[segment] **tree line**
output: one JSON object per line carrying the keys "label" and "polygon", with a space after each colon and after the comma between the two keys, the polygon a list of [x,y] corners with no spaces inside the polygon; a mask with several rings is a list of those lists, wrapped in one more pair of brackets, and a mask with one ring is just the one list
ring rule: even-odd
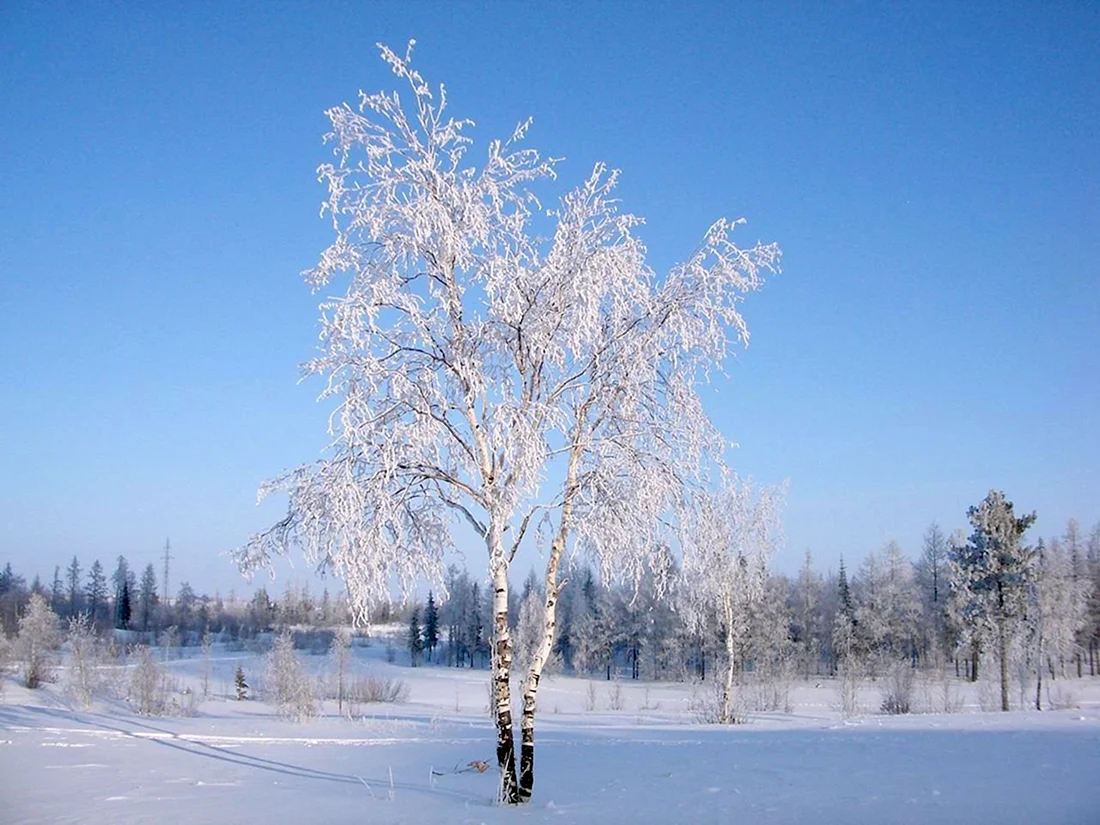
{"label": "tree line", "polygon": [[[85,571],[76,555],[64,569],[57,565],[49,587],[36,575],[30,584],[7,563],[0,573],[0,627],[6,637],[14,636],[32,595],[38,594],[53,613],[64,622],[83,616],[92,630],[102,633],[111,629],[125,631],[136,640],[155,640],[170,627],[183,644],[195,644],[207,630],[233,640],[287,626],[332,627],[350,624],[351,618],[343,592],[333,595],[324,587],[319,595],[312,592],[308,582],[287,581],[282,594],[270,595],[266,587],[257,587],[249,598],[239,597],[234,589],[224,598],[220,592],[199,594],[187,581],[181,582],[173,598],[164,598],[154,565],[149,562],[139,577],[123,555],[118,556],[113,573],[108,577],[98,558]],[[385,616],[388,606],[379,614]]]}
{"label": "tree line", "polygon": [[[957,678],[976,681],[988,665],[1000,687],[1001,707],[1009,707],[1009,682],[1028,672],[1040,705],[1043,681],[1100,674],[1100,523],[1087,533],[1072,518],[1060,534],[1028,544],[1024,540],[1035,514],[1017,517],[1002,493],[994,491],[968,513],[973,532],[948,535],[935,522],[927,528],[919,554],[912,560],[893,540],[851,568],[843,556],[836,570],[819,571],[809,550],[793,577],[766,569],[766,555],[750,560],[744,546],[732,549],[732,588],[721,599],[700,599],[699,592],[723,581],[718,558],[712,558],[705,576],[687,575],[670,556],[666,575],[646,574],[631,583],[603,584],[597,572],[583,564],[569,570],[558,595],[557,622],[548,670],[601,679],[714,681],[720,674],[740,683],[837,676],[856,679],[886,678],[900,663],[914,670],[944,669]],[[137,641],[163,641],[166,633],[178,644],[197,644],[206,632],[230,641],[288,628],[339,628],[353,621],[344,594],[312,593],[308,583],[287,582],[281,596],[259,586],[250,598],[199,595],[184,581],[172,600],[162,600],[152,563],[138,577],[121,555],[109,579],[97,559],[82,578],[80,560],[74,556],[63,579],[59,565],[49,589],[36,577],[30,585],[7,564],[0,573],[0,617],[6,637],[15,637],[32,593],[60,619],[84,618],[93,630],[124,629]],[[425,601],[379,602],[371,613],[375,623],[404,623],[409,663],[484,669],[491,666],[492,594],[482,581],[453,564],[445,572],[439,597],[433,589]],[[546,593],[534,571],[509,594],[517,672],[525,668],[541,640]]]}
{"label": "tree line", "polygon": [[[836,570],[820,571],[810,551],[793,577],[764,569],[753,598],[694,606],[699,582],[674,571],[663,586],[650,574],[633,583],[604,586],[591,568],[582,565],[569,572],[558,596],[556,632],[548,669],[584,676],[652,680],[706,680],[732,663],[740,679],[779,675],[809,679],[850,673],[876,680],[901,661],[913,669],[947,668],[953,676],[976,682],[986,661],[996,667],[1005,706],[1009,671],[1027,665],[1038,681],[1100,673],[1100,523],[1087,534],[1071,519],[1062,533],[1027,545],[1021,540],[1034,517],[1015,518],[1002,493],[994,492],[970,512],[973,532],[947,535],[936,522],[928,527],[915,560],[893,540],[852,567],[843,556]],[[446,598],[411,603],[407,638],[410,661],[457,667],[489,667],[492,597],[483,584],[452,564],[444,576]],[[510,597],[516,653],[512,667],[523,669],[540,638],[545,594],[534,571]],[[738,578],[751,578],[747,562]]]}

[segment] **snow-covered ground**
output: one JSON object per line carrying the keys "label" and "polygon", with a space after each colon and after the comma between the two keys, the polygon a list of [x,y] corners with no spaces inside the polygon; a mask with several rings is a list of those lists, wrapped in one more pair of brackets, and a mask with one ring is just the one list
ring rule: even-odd
{"label": "snow-covered ground", "polygon": [[[408,703],[367,706],[367,717],[354,721],[339,716],[332,701],[321,718],[303,725],[280,721],[267,703],[230,699],[236,663],[255,675],[263,668],[257,656],[217,652],[210,686],[212,694],[191,718],[139,717],[115,703],[100,702],[88,711],[73,708],[55,685],[32,693],[9,681],[0,702],[0,823],[282,823],[497,823],[501,822],[608,823],[1057,823],[1100,824],[1100,680],[1069,680],[1071,709],[1045,712],[982,713],[976,695],[961,684],[962,712],[891,717],[871,713],[847,720],[840,715],[837,686],[828,681],[794,682],[791,713],[754,714],[747,725],[724,728],[696,723],[697,688],[682,684],[640,685],[549,676],[541,692],[534,803],[516,811],[495,806],[496,776],[461,769],[474,760],[493,762],[493,732],[487,714],[487,673],[428,666],[415,669],[386,664],[378,647],[360,652],[359,668],[405,679],[411,688]],[[167,663],[182,682],[198,689],[202,661],[193,657]],[[878,687],[864,687],[867,710],[877,707]],[[305,661],[319,671],[325,659],[306,656]]]}

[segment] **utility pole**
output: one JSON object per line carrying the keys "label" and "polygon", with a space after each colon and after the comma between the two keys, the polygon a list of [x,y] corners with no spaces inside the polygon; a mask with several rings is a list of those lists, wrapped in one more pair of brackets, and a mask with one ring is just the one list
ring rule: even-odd
{"label": "utility pole", "polygon": [[169,569],[170,561],[173,557],[170,554],[170,542],[167,538],[164,549],[164,571],[162,597],[165,605],[170,604],[169,587]]}

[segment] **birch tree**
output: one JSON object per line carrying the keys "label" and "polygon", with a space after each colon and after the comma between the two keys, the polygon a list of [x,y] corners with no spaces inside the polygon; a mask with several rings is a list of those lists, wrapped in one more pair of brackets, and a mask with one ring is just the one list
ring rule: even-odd
{"label": "birch tree", "polygon": [[[709,453],[724,446],[700,404],[697,388],[722,363],[730,344],[749,338],[739,305],[779,263],[775,244],[740,247],[732,239],[738,221],[718,220],[686,260],[660,278],[646,265],[644,245],[635,233],[641,219],[620,210],[614,191],[620,174],[599,163],[582,183],[546,209],[539,197],[556,176],[558,161],[523,145],[530,121],[521,123],[508,140],[492,140],[480,160],[471,159],[470,121],[449,116],[446,89],[431,87],[411,64],[411,46],[402,56],[381,45],[381,55],[406,91],[360,95],[359,103],[329,109],[335,159],[318,170],[329,191],[321,211],[331,218],[335,239],[304,277],[316,291],[344,283],[344,292],[322,301],[320,352],[303,370],[324,380],[323,398],[335,400],[328,450],[320,461],[291,471],[260,489],[289,494],[287,516],[236,552],[242,570],[253,571],[297,546],[310,561],[343,577],[357,619],[398,580],[407,591],[420,576],[437,580],[460,521],[484,543],[493,606],[491,673],[502,799],[509,804],[529,801],[533,789],[535,700],[540,677],[553,641],[563,556],[579,552],[595,557],[605,582],[638,576],[671,530],[686,485],[699,478]],[[514,654],[509,622],[509,567],[521,545],[536,532],[545,544],[543,633],[523,680],[520,758],[517,773],[509,675]]]}
{"label": "birch tree", "polygon": [[778,540],[778,507],[782,493],[777,488],[758,488],[750,482],[732,478],[715,497],[701,497],[684,532],[683,588],[687,614],[697,626],[705,627],[713,616],[717,615],[725,644],[725,673],[719,701],[717,722],[724,724],[733,723],[732,703],[735,673],[742,663],[751,625],[753,608],[763,599],[768,578],[768,560]]}

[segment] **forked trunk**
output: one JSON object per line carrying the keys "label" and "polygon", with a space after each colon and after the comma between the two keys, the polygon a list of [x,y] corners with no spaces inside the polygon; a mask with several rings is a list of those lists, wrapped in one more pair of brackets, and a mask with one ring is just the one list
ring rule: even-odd
{"label": "forked trunk", "polygon": [[537,702],[537,693],[542,671],[549,657],[554,639],[556,626],[556,606],[561,585],[559,581],[559,567],[572,521],[579,452],[575,450],[571,456],[567,472],[566,489],[558,531],[552,540],[544,579],[545,593],[543,633],[529,666],[523,692],[523,704],[521,722],[521,749],[518,796],[518,801],[525,804],[532,797],[534,780],[534,731]]}

